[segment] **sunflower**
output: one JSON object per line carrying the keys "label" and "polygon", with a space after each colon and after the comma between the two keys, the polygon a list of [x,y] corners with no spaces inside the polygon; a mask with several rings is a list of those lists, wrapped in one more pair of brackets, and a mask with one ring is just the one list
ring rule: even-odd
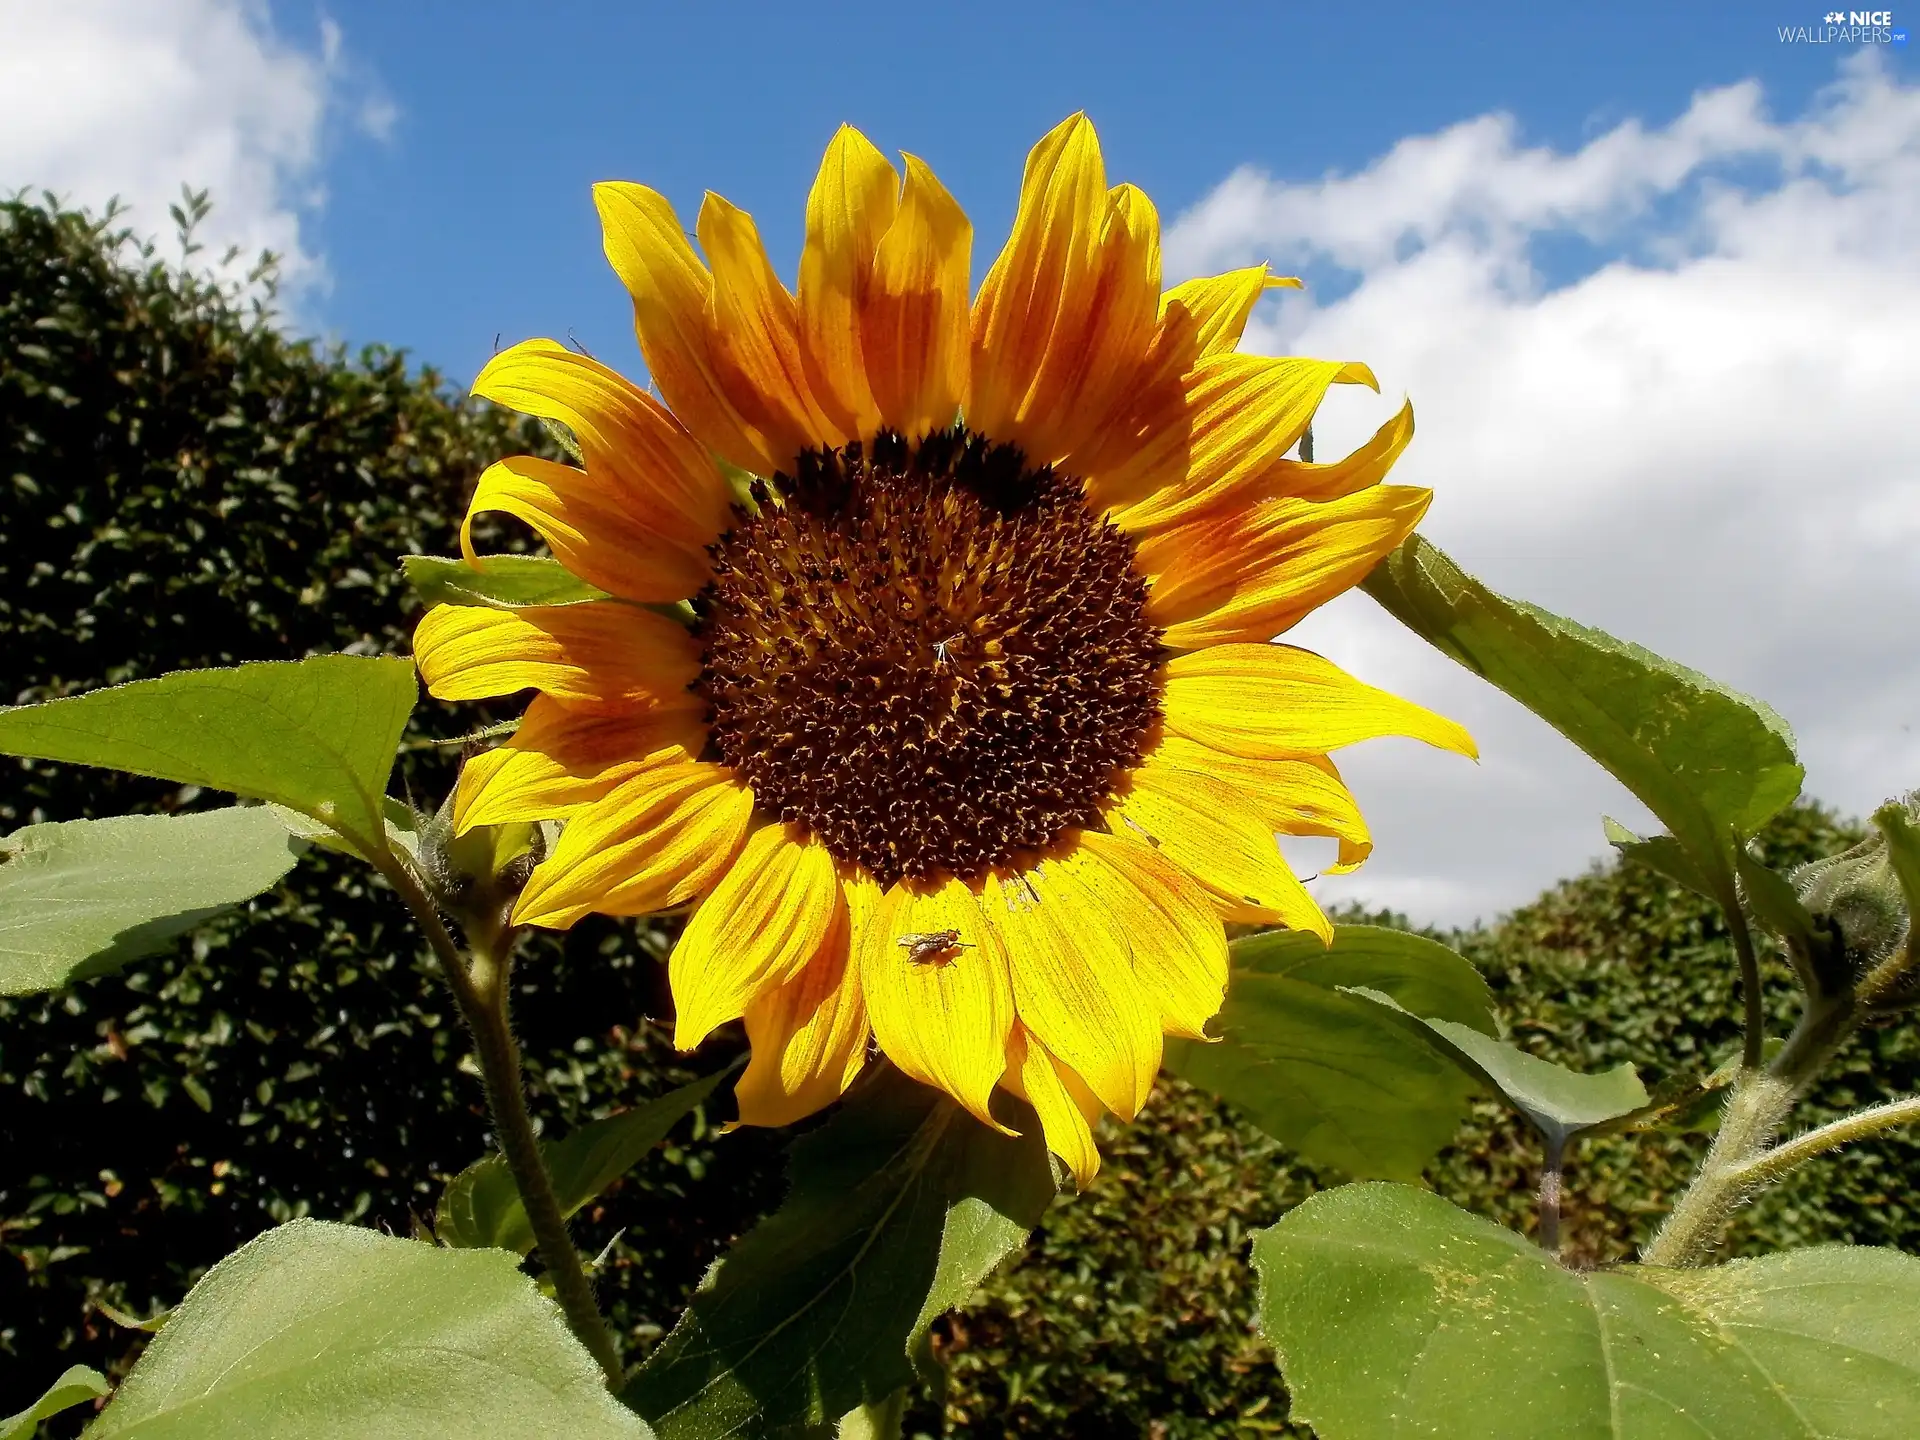
{"label": "sunflower", "polygon": [[517,900],[515,922],[563,929],[587,914],[691,913],[669,963],[680,1047],[742,1018],[753,1052],[737,1091],[743,1124],[785,1125],[836,1100],[876,1049],[995,1128],[998,1089],[1030,1102],[1050,1147],[1085,1183],[1100,1164],[1092,1127],[1105,1111],[1131,1119],[1149,1097],[1167,1034],[1199,1038],[1224,999],[1227,922],[1278,924],[1330,937],[1328,921],[1278,850],[1275,834],[1332,836],[1344,870],[1367,857],[1369,833],[1327,751],[1389,733],[1473,755],[1462,728],[1273,638],[1361,577],[1417,524],[1431,492],[1381,483],[1413,432],[1406,407],[1358,451],[1331,464],[1289,458],[1330,384],[1376,384],[1365,365],[1236,353],[1249,313],[1277,279],[1262,265],[1162,289],[1158,214],[1141,190],[1108,185],[1093,125],[1076,114],[1030,152],[1011,236],[969,305],[971,224],[925,163],[907,154],[903,174],[850,126],[835,135],[810,193],[795,292],[779,279],[749,214],[708,193],[692,243],[664,197],[635,183],[595,187],[607,258],[632,295],[639,343],[658,398],[589,357],[538,339],[496,355],[474,393],[566,428],[581,465],[510,457],[481,476],[461,540],[473,564],[472,517],[502,511],[536,530],[562,565],[608,598],[518,609],[438,606],[417,626],[416,660],[432,694],[457,701],[536,691],[512,740],[466,765],[455,796],[456,827],[553,818],[565,826]]}

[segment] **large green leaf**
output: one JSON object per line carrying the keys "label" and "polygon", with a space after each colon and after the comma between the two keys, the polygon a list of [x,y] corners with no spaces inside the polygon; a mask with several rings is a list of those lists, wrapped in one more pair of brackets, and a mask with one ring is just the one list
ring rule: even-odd
{"label": "large green leaf", "polygon": [[1030,1111],[1008,1118],[1025,1133],[1013,1138],[991,1131],[933,1090],[885,1072],[862,1086],[829,1125],[799,1142],[793,1155],[791,1192],[783,1207],[744,1238],[708,1276],[681,1321],[630,1384],[623,1398],[651,1420],[664,1440],[770,1436],[790,1428],[827,1425],[863,1404],[879,1403],[913,1380],[927,1322],[960,1301],[1025,1238],[1056,1192],[1051,1165]]}
{"label": "large green leaf", "polygon": [[66,1370],[32,1406],[10,1417],[0,1418],[0,1440],[30,1440],[41,1421],[106,1395],[111,1387],[104,1377],[90,1367],[75,1365]]}
{"label": "large green leaf", "polygon": [[599,1369],[509,1254],[496,1250],[453,1251],[343,1225],[301,1219],[269,1232],[215,1266],[192,1290],[149,1346],[88,1436],[89,1440],[522,1440],[643,1440],[648,1427],[607,1392]]}
{"label": "large green leaf", "polygon": [[[632,1169],[685,1116],[701,1104],[732,1071],[723,1070],[676,1089],[645,1104],[587,1124],[541,1147],[564,1216],[571,1216]],[[534,1248],[535,1239],[509,1168],[503,1157],[495,1153],[474,1164],[450,1181],[440,1200],[436,1233],[442,1243],[461,1248],[493,1246],[525,1255]]]}
{"label": "large green leaf", "polygon": [[479,569],[460,558],[406,555],[401,562],[408,583],[426,605],[451,604],[507,609],[577,603],[608,598],[607,593],[578,578],[549,556],[501,555],[486,557]]}
{"label": "large green leaf", "polygon": [[1429,1437],[1444,1440],[1903,1440],[1920,1433],[1920,1258],[1865,1247],[1823,1247],[1697,1270],[1623,1269],[1583,1274],[1563,1268],[1524,1238],[1412,1187],[1372,1184],[1321,1192],[1256,1237],[1253,1255],[1260,1278],[1259,1323],[1277,1350],[1297,1419],[1312,1425],[1320,1440]]}
{"label": "large green leaf", "polygon": [[1456,1131],[1476,1086],[1451,1060],[1369,1000],[1343,987],[1362,987],[1389,995],[1404,1005],[1490,1034],[1494,1030],[1489,989],[1468,961],[1438,942],[1399,931],[1365,926],[1337,926],[1330,949],[1310,935],[1279,931],[1248,937],[1233,945],[1234,969],[1225,1006],[1212,1029],[1221,1037],[1215,1044],[1169,1040],[1165,1063],[1172,1072],[1233,1105],[1261,1128],[1314,1162],[1360,1177],[1413,1179]]}
{"label": "large green leaf", "polygon": [[0,753],[107,767],[276,802],[326,823],[368,849],[383,843],[382,800],[398,741],[418,693],[412,662],[399,658],[325,655],[294,662],[260,662],[227,669],[181,671],[60,700],[0,711]]}
{"label": "large green leaf", "polygon": [[1539,715],[1614,775],[1661,819],[1724,906],[1736,906],[1734,849],[1797,796],[1803,776],[1786,723],[1768,707],[1652,652],[1535,607],[1497,594],[1462,572],[1446,555],[1416,534],[1385,559],[1363,583],[1368,593],[1417,634]]}
{"label": "large green leaf", "polygon": [[271,887],[289,870],[303,847],[265,807],[246,807],[175,816],[146,815],[32,825],[0,839],[0,995],[43,991],[105,973],[166,946],[175,936]]}
{"label": "large green leaf", "polygon": [[1596,1074],[1581,1073],[1540,1058],[1455,1020],[1417,1016],[1393,998],[1365,987],[1353,987],[1353,993],[1378,1004],[1401,1023],[1435,1042],[1465,1073],[1480,1080],[1534,1123],[1556,1151],[1574,1133],[1644,1110],[1651,1099],[1630,1063]]}

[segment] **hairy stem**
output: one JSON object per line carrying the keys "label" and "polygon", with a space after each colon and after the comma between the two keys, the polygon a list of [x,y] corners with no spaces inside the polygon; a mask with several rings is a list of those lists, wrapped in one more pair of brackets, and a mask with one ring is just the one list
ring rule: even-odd
{"label": "hairy stem", "polygon": [[1796,1167],[1821,1154],[1857,1140],[1908,1124],[1920,1123],[1920,1096],[1885,1103],[1852,1114],[1803,1134],[1772,1148],[1746,1164],[1740,1172],[1740,1178],[1751,1190],[1774,1183]]}
{"label": "hairy stem", "polygon": [[1702,1264],[1717,1244],[1730,1216],[1750,1191],[1740,1180],[1741,1169],[1766,1145],[1791,1110],[1795,1091],[1784,1081],[1766,1070],[1744,1069],[1723,1109],[1720,1128],[1698,1173],[1641,1256],[1644,1264],[1678,1267]]}
{"label": "hairy stem", "polygon": [[1539,1223],[1538,1242],[1543,1249],[1557,1258],[1561,1248],[1561,1206],[1565,1137],[1552,1137],[1547,1140],[1547,1148],[1538,1189]]}
{"label": "hairy stem", "polygon": [[491,943],[475,945],[471,961],[464,955],[417,879],[400,859],[388,853],[376,866],[406,903],[428,939],[471,1034],[494,1127],[558,1301],[572,1331],[599,1364],[611,1388],[618,1388],[625,1378],[618,1351],[595,1302],[592,1289],[567,1230],[526,1104],[518,1048],[509,1025],[508,1006],[511,940],[503,934],[488,937]]}

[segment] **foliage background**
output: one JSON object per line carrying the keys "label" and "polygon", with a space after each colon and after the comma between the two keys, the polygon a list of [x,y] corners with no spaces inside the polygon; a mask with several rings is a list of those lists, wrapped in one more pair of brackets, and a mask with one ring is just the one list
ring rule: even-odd
{"label": "foliage background", "polygon": [[[25,703],[172,669],[345,649],[405,653],[412,612],[394,557],[448,551],[472,480],[492,457],[545,446],[537,428],[454,397],[434,373],[380,347],[354,355],[285,336],[262,304],[199,279],[106,221],[23,199],[0,205],[0,702]],[[362,867],[314,853],[276,894],[125,975],[0,1008],[0,1414],[24,1405],[67,1363],[124,1371],[143,1340],[97,1306],[144,1316],[175,1303],[206,1266],[263,1229],[300,1213],[408,1231],[431,1214],[441,1183],[486,1148],[484,1110],[462,1037],[397,903]],[[918,1404],[910,1431],[958,1436],[1181,1437],[1291,1433],[1269,1353],[1252,1333],[1247,1234],[1336,1176],[1316,1174],[1203,1096],[1169,1080],[1140,1124],[1105,1132],[1106,1169],[1090,1193],[1057,1204],[1021,1260],[938,1331],[953,1377],[944,1405]],[[1650,873],[1596,868],[1493,926],[1450,938],[1484,969],[1515,1038],[1541,1055],[1588,1070],[1632,1059],[1650,1081],[1711,1068],[1736,1043],[1730,945],[1710,906]],[[559,1130],[723,1064],[738,1038],[677,1058],[650,1017],[667,1014],[663,928],[598,922],[528,948],[515,999],[538,1114]],[[723,1245],[778,1199],[780,1136],[714,1133],[722,1108],[640,1167],[577,1227],[590,1251],[614,1240],[601,1280],[616,1326],[638,1347],[660,1334]],[[1740,1252],[1839,1239],[1920,1250],[1920,1138],[1896,1136],[1824,1160],[1744,1213],[1732,1242]],[[1594,1264],[1625,1257],[1684,1178],[1701,1137],[1593,1141],[1573,1159],[1567,1220],[1575,1255]],[[1429,1174],[1441,1194],[1526,1229],[1537,1153],[1523,1127],[1487,1101]],[[8,761],[0,774],[0,825],[195,805],[214,797],[105,773]],[[1920,1038],[1906,1019],[1857,1041],[1817,1097],[1833,1111],[1920,1088]],[[1788,813],[1767,837],[1776,863],[1833,851],[1855,832],[1809,806]],[[446,750],[422,749],[404,769],[417,795],[436,797],[451,775]],[[415,731],[453,737],[487,717],[424,704]],[[1782,970],[1768,977],[1776,1024],[1788,1023],[1789,985]]]}

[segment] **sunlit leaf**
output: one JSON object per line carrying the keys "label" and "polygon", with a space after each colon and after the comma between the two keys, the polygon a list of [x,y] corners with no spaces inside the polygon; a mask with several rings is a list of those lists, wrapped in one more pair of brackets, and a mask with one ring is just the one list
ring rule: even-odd
{"label": "sunlit leaf", "polygon": [[302,1219],[268,1232],[218,1264],[196,1285],[151,1343],[87,1437],[92,1440],[383,1440],[551,1440],[643,1440],[648,1427],[607,1393],[600,1370],[510,1254],[496,1250],[451,1250],[342,1225]]}
{"label": "sunlit leaf", "polygon": [[1378,927],[1337,926],[1331,949],[1309,934],[1277,932],[1246,937],[1233,945],[1234,970],[1224,1008],[1211,1028],[1219,1042],[1168,1041],[1166,1068],[1232,1105],[1255,1124],[1309,1160],[1355,1176],[1412,1179],[1449,1140],[1467,1111],[1475,1085],[1452,1060],[1370,1001],[1343,988],[1361,986],[1391,995],[1404,1005],[1492,1033],[1491,998],[1484,981],[1465,958],[1431,939]]}
{"label": "sunlit leaf", "polygon": [[1364,987],[1353,987],[1352,993],[1375,1003],[1407,1028],[1421,1030],[1460,1066],[1532,1121],[1556,1148],[1574,1133],[1638,1111],[1649,1105],[1649,1096],[1630,1063],[1596,1074],[1584,1074],[1532,1055],[1511,1044],[1454,1021],[1412,1014],[1392,997]]}
{"label": "sunlit leaf", "polygon": [[720,1440],[724,1437],[769,1437],[794,1427],[827,1426],[859,1405],[879,1403],[915,1379],[915,1358],[930,1320],[963,1299],[1030,1231],[1056,1192],[1052,1169],[1030,1111],[1008,1117],[1024,1134],[1012,1138],[991,1131],[936,1091],[884,1072],[859,1088],[829,1125],[799,1141],[793,1157],[791,1193],[783,1206],[734,1247],[697,1291],[686,1314],[630,1384],[623,1398],[651,1420],[664,1440]]}
{"label": "sunlit leaf", "polygon": [[1734,850],[1797,796],[1803,778],[1790,730],[1771,708],[1648,650],[1492,591],[1462,572],[1446,555],[1416,534],[1383,561],[1363,584],[1368,593],[1417,634],[1539,715],[1615,776],[1660,818],[1717,900],[1731,909],[1736,903]]}
{"label": "sunlit leaf", "polygon": [[[627,1173],[688,1114],[705,1101],[732,1070],[711,1074],[641,1105],[589,1123],[541,1146],[564,1217],[573,1215]],[[535,1239],[508,1165],[497,1153],[473,1164],[447,1184],[439,1205],[436,1233],[442,1243],[463,1248],[493,1246],[525,1255],[534,1248]]]}
{"label": "sunlit leaf", "polygon": [[501,555],[484,557],[479,568],[459,558],[406,555],[400,559],[408,583],[424,603],[478,606],[506,609],[569,604],[606,599],[608,593],[582,581],[549,556]]}
{"label": "sunlit leaf", "polygon": [[331,826],[364,848],[381,844],[385,788],[399,738],[418,693],[412,662],[392,657],[325,655],[294,662],[261,662],[225,669],[182,671],[58,700],[0,711],[0,753],[112,768],[276,802]]}
{"label": "sunlit leaf", "polygon": [[1920,1260],[1890,1250],[1834,1246],[1685,1271],[1634,1267],[1584,1273],[1566,1269],[1524,1238],[1412,1187],[1370,1183],[1316,1194],[1256,1238],[1252,1257],[1260,1278],[1259,1324],[1277,1351],[1297,1419],[1323,1440],[1376,1440],[1383,1436],[1470,1440],[1903,1440],[1920,1432]]}
{"label": "sunlit leaf", "polygon": [[303,847],[266,807],[245,807],[174,816],[145,815],[33,825],[0,839],[0,994],[20,994],[51,989],[112,971],[169,945],[174,938],[271,887],[291,868]]}
{"label": "sunlit leaf", "polygon": [[12,1416],[0,1419],[0,1440],[30,1440],[41,1421],[108,1394],[111,1388],[105,1377],[89,1367],[76,1365],[67,1369],[32,1406]]}

